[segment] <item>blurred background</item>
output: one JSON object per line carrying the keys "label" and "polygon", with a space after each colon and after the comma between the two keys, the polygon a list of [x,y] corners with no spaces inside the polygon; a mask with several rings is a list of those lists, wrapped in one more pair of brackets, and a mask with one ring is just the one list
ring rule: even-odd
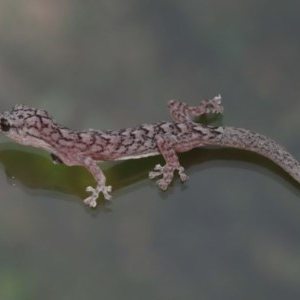
{"label": "blurred background", "polygon": [[[47,152],[15,145],[1,136],[0,153],[0,299],[281,299],[300,299],[300,186],[269,161],[254,155],[233,150],[196,150],[179,156],[191,179],[183,186],[177,178],[168,192],[162,193],[146,175],[162,158],[152,158],[101,165],[113,189],[113,201],[108,203],[100,199],[96,211],[84,207],[85,187],[94,184],[92,177],[81,168],[53,165]],[[0,0],[0,110],[7,110],[19,103],[48,110],[60,123],[75,129],[94,128],[111,129],[170,119],[166,102],[171,99],[181,100],[194,105],[219,93],[223,96],[224,116],[217,119],[218,123],[252,129],[275,139],[300,158],[299,130],[300,126],[300,62],[299,17],[300,3],[296,1],[244,0],[162,1],[110,0],[97,1],[63,0]]]}

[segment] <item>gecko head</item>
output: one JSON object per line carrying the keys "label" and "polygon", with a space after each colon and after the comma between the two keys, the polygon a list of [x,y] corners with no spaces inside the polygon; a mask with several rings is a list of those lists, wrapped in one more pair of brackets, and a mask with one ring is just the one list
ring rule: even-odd
{"label": "gecko head", "polygon": [[39,130],[43,123],[43,119],[51,120],[51,118],[46,111],[32,108],[28,107],[24,105],[16,105],[9,111],[5,111],[0,114],[0,131],[6,136],[19,143],[24,144],[30,144],[29,140],[30,141],[35,135]]}

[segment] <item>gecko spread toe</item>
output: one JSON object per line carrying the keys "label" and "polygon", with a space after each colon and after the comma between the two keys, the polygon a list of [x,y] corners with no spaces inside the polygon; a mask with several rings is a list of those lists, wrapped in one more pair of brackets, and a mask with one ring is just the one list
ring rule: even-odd
{"label": "gecko spread toe", "polygon": [[209,146],[231,147],[251,151],[267,157],[282,168],[300,183],[300,164],[285,148],[265,136],[247,129],[218,126],[219,127],[209,126],[195,122],[193,118],[208,114],[219,114],[223,112],[221,104],[221,96],[219,95],[210,100],[205,100],[195,107],[185,103],[173,100],[169,101],[168,105],[172,121],[168,122],[159,122],[152,124],[143,124],[137,127],[114,130],[92,130],[74,131],[57,123],[45,110],[31,108],[24,105],[15,105],[11,110],[0,113],[0,132],[20,144],[44,149],[50,152],[53,162],[70,166],[77,165],[83,166],[92,174],[96,181],[96,187],[87,186],[86,191],[92,193],[83,202],[90,207],[96,207],[98,196],[101,192],[106,200],[110,200],[112,187],[107,185],[105,175],[96,162],[114,160],[136,159],[149,156],[162,155],[165,161],[165,165],[156,165],[149,175],[150,180],[159,177],[157,184],[161,190],[166,190],[173,180],[174,173],[177,172],[182,182],[186,181],[188,177],[179,161],[177,153],[189,151],[194,148]]}

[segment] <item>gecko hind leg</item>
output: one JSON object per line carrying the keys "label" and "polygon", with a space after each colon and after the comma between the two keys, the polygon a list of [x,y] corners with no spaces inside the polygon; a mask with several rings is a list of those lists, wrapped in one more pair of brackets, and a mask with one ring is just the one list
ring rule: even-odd
{"label": "gecko hind leg", "polygon": [[202,115],[211,113],[216,114],[221,113],[223,112],[223,108],[221,105],[221,96],[219,95],[211,99],[207,100],[203,100],[198,106],[192,106],[185,103],[173,100],[170,100],[168,104],[169,110],[172,118],[174,122],[183,122],[190,121],[192,116],[193,117],[198,117]]}
{"label": "gecko hind leg", "polygon": [[157,184],[161,190],[166,190],[172,181],[174,176],[174,170],[178,170],[179,175],[182,182],[186,181],[189,177],[185,174],[184,169],[182,166],[178,167],[175,167],[167,163],[166,165],[162,166],[158,164],[154,167],[154,171],[149,172],[149,178],[152,179],[158,176],[162,175],[164,177],[158,180],[157,179]]}
{"label": "gecko hind leg", "polygon": [[174,172],[177,170],[179,175],[182,182],[186,181],[188,178],[184,171],[184,168],[180,164],[178,157],[175,151],[172,147],[172,144],[167,137],[159,137],[157,140],[157,144],[160,151],[166,161],[166,165],[162,166],[158,164],[154,167],[154,171],[149,172],[149,178],[152,179],[159,176],[163,176],[161,179],[157,180],[157,184],[161,190],[166,190],[172,181],[174,176]]}

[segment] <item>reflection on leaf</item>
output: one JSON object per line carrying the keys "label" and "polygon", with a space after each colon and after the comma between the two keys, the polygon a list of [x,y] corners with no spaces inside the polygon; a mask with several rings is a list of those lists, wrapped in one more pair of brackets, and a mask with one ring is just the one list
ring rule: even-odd
{"label": "reflection on leaf", "polygon": [[[0,153],[0,160],[8,177],[13,177],[16,181],[21,183],[31,190],[37,189],[58,191],[67,194],[75,195],[82,199],[86,196],[85,188],[89,185],[93,184],[94,180],[91,174],[84,168],[79,166],[69,166],[53,164],[50,157],[45,153],[38,150],[26,151],[17,146],[8,143],[6,144],[1,144]],[[211,149],[199,148],[180,155],[180,159],[184,167],[188,169],[188,166],[202,164],[211,161],[215,161],[214,167],[220,165],[219,161],[230,161],[230,168],[234,167],[239,168],[254,168],[259,172],[268,169],[274,174],[276,173],[283,177],[298,188],[300,187],[292,178],[272,162],[265,158],[250,152],[233,149]],[[112,185],[114,191],[148,178],[148,172],[158,163],[164,163],[161,156],[146,158],[113,163],[109,167],[103,168],[108,184]],[[98,201],[99,205],[103,204],[105,201],[100,197]],[[260,165],[266,169],[253,167],[251,164]],[[245,165],[245,161],[250,164]],[[213,167],[210,163],[209,168]]]}

